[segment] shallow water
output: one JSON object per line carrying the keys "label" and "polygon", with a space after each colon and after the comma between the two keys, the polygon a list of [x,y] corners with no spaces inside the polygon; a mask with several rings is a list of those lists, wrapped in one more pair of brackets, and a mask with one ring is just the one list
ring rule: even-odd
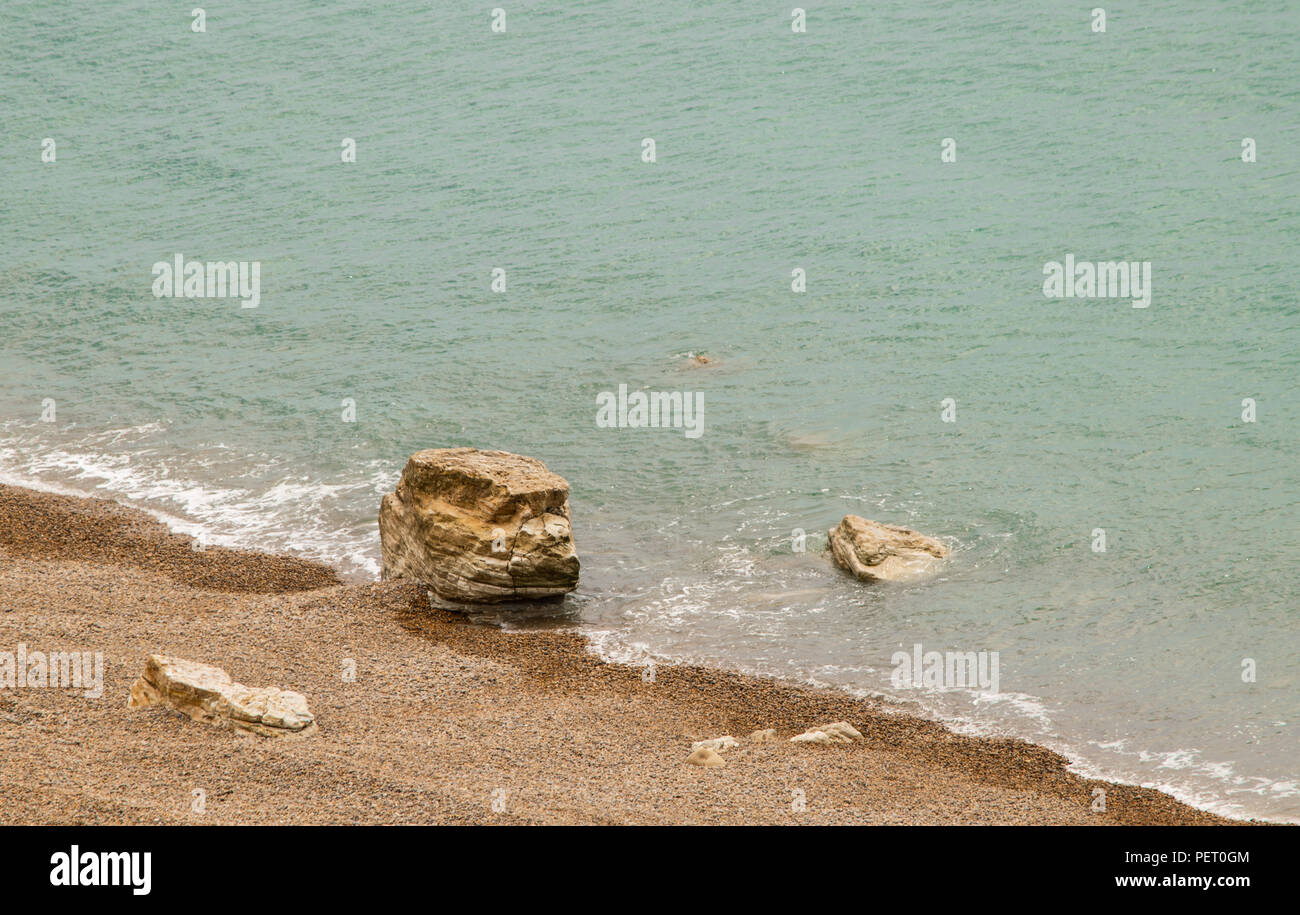
{"label": "shallow water", "polygon": [[[1298,429],[1292,405],[1300,362],[1295,260],[1300,184],[1288,143],[1296,105],[1295,3],[1112,10],[1106,34],[1091,34],[1086,11],[1033,2],[1010,10],[920,2],[905,10],[833,3],[811,11],[808,34],[792,35],[786,11],[758,14],[739,5],[596,3],[509,6],[507,34],[491,34],[486,11],[429,11],[424,4],[225,3],[197,36],[185,16],[141,1],[87,16],[28,0],[9,0],[1,11],[0,107],[9,114],[0,141],[0,480],[61,485],[145,506],[213,542],[299,552],[370,578],[378,573],[377,504],[413,450],[468,444],[537,455],[570,481],[583,585],[553,614],[586,627],[599,651],[636,662],[692,660],[891,696],[978,733],[1016,734],[1066,752],[1085,771],[1156,786],[1221,812],[1299,821],[1300,615]],[[955,548],[936,578],[903,586],[867,587],[836,571],[821,553],[825,531],[848,511],[939,535]],[[898,690],[890,684],[893,652],[925,649],[1000,652],[1000,693]],[[180,252],[191,258],[261,262],[261,302],[153,297],[151,266]],[[1152,302],[1044,298],[1042,266],[1065,257],[1152,262]],[[596,396],[619,388],[704,393],[704,430],[597,428]],[[1240,138],[1256,138],[1260,161],[1240,161]],[[958,162],[940,162],[941,138],[957,139]],[[341,138],[357,139],[357,162],[340,163]],[[40,162],[41,138],[57,139],[57,162]],[[658,161],[641,162],[642,138],[656,139]],[[1242,683],[1242,658],[1257,661],[1258,682]],[[490,291],[493,267],[506,268],[507,291]],[[791,293],[793,268],[807,270],[807,292]],[[1257,401],[1258,422],[1242,423],[1243,397]],[[941,421],[943,399],[956,401],[956,423]],[[356,423],[342,422],[343,399],[356,401]]]}

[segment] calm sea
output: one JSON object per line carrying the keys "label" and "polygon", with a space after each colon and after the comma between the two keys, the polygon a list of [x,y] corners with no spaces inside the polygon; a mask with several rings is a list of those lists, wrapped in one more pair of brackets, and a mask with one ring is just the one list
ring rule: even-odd
{"label": "calm sea", "polygon": [[[1300,821],[1300,473],[1298,243],[1300,236],[1300,3],[1156,2],[1107,7],[1106,32],[1094,32],[1088,4],[822,3],[808,9],[806,33],[792,32],[789,4],[593,2],[507,4],[506,32],[492,32],[490,4],[223,0],[195,33],[190,4],[4,2],[0,18],[0,479],[118,497],[218,543],[300,553],[368,579],[378,574],[377,505],[415,449],[465,444],[534,454],[570,481],[583,584],[549,619],[585,628],[598,652],[639,663],[701,662],[886,696],[972,733],[1019,735],[1065,752],[1081,771],[1151,785],[1218,812]],[[835,570],[821,553],[826,529],[850,512],[940,535],[955,548],[939,576],[908,586],[868,587]],[[1000,692],[895,689],[891,656],[920,642],[926,650],[999,652]],[[155,298],[151,268],[175,257],[260,263],[259,307],[231,298]],[[596,427],[596,397],[619,388],[702,393],[704,431]],[[1151,262],[1150,307],[1121,298],[1045,297],[1043,266],[1065,259]]]}

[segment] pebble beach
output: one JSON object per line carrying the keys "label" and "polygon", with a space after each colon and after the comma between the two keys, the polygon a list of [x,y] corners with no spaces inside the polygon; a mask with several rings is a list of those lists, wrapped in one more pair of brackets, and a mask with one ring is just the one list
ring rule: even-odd
{"label": "pebble beach", "polygon": [[[660,666],[649,680],[640,669],[599,661],[576,631],[502,630],[430,606],[420,586],[409,582],[345,583],[327,566],[293,558],[211,547],[201,550],[151,517],[117,503],[0,486],[0,648],[103,652],[103,695],[93,700],[72,689],[0,689],[0,822],[7,824],[1225,824],[1234,822],[1188,806],[1158,791],[1082,778],[1067,771],[1064,757],[1020,740],[973,738],[842,693],[692,666]],[[320,727],[310,737],[269,739],[226,731],[161,708],[127,709],[127,694],[154,652],[216,665],[244,684],[281,686],[304,694]],[[817,724],[851,722],[863,740],[824,746],[789,741]],[[727,735],[739,739],[716,769],[687,765],[693,742]],[[746,736],[770,727],[777,739],[759,743]],[[1105,791],[1105,811],[1094,810],[1097,787]]]}

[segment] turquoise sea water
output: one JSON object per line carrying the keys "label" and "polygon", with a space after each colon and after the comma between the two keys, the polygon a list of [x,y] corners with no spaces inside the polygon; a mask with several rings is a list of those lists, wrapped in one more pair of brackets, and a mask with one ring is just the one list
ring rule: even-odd
{"label": "turquoise sea water", "polygon": [[[570,481],[583,584],[548,616],[584,627],[601,653],[638,662],[690,660],[885,695],[972,732],[1019,735],[1065,752],[1085,772],[1153,785],[1220,812],[1300,821],[1299,309],[1300,167],[1300,3],[1152,3],[1109,7],[1106,33],[1091,31],[1090,4],[831,3],[809,7],[805,35],[791,32],[789,4],[600,2],[507,4],[507,32],[492,33],[490,9],[423,3],[221,2],[194,34],[188,5],[7,2],[0,9],[0,479],[108,495],[155,511],[214,542],[302,553],[364,578],[378,574],[377,506],[411,451],[466,444],[534,454]],[[867,587],[834,570],[821,552],[825,530],[849,512],[938,534],[955,547],[939,576],[905,586]],[[999,651],[1000,694],[893,689],[891,655],[921,642],[927,650]],[[153,297],[151,266],[178,253],[200,260],[261,262],[261,302]],[[1042,265],[1065,259],[1151,261],[1153,296],[1146,310],[1121,299],[1044,297]],[[704,431],[597,428],[596,396],[619,387],[704,394]],[[808,531],[808,552],[792,552],[794,529]],[[1244,137],[1256,140],[1258,161],[1241,161]],[[356,140],[356,162],[341,162],[342,139]],[[806,270],[807,292],[791,292],[793,269]],[[958,161],[941,162],[941,140],[951,137]],[[1257,422],[1242,422],[1243,398],[1256,401]],[[657,162],[641,161],[645,137],[655,139]],[[45,137],[56,141],[56,162],[41,162]]]}

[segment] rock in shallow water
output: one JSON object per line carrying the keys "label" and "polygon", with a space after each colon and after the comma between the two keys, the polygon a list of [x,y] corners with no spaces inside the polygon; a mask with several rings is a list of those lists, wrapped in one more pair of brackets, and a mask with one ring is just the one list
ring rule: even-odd
{"label": "rock in shallow water", "polygon": [[454,601],[487,602],[556,597],[575,589],[579,578],[579,562],[571,535],[567,482],[534,458],[497,451],[456,448],[423,450],[410,457],[395,491],[383,497],[379,518],[384,578],[410,578],[428,585],[438,597]]}
{"label": "rock in shallow water", "polygon": [[919,577],[932,569],[935,560],[946,557],[950,551],[940,541],[911,530],[868,520],[855,515],[846,515],[838,526],[829,531],[828,540],[836,563],[859,579],[869,581],[903,581]]}
{"label": "rock in shallow water", "polygon": [[138,709],[163,704],[192,718],[231,729],[251,732],[266,736],[305,735],[316,731],[314,717],[308,708],[306,698],[298,693],[273,687],[251,688],[235,682],[225,671],[210,665],[162,655],[150,655],[147,661],[145,672],[131,688],[129,707]]}

